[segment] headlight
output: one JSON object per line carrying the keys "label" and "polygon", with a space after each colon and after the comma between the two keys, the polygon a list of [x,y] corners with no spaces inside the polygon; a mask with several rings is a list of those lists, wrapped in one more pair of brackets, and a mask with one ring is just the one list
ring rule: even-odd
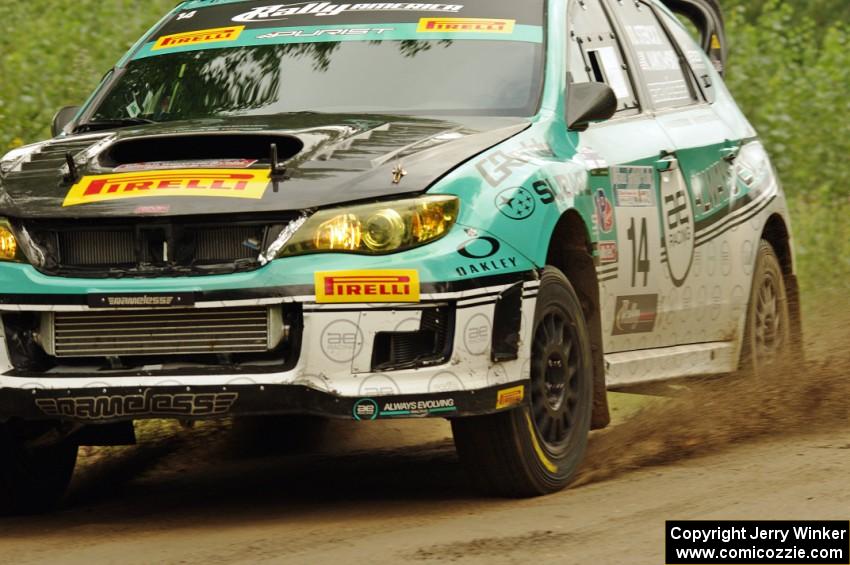
{"label": "headlight", "polygon": [[457,220],[460,205],[458,198],[451,196],[428,196],[405,201],[357,206],[344,209],[323,210],[316,213],[299,229],[277,257],[282,257],[314,253],[333,252],[364,254],[389,254],[414,248],[434,241],[446,235]]}
{"label": "headlight", "polygon": [[10,225],[7,220],[0,219],[0,261],[23,261],[23,255]]}

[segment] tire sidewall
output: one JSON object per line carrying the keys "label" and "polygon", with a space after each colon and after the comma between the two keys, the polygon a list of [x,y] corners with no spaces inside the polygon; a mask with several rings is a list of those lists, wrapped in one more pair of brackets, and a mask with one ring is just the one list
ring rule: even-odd
{"label": "tire sidewall", "polygon": [[772,246],[762,239],[756,261],[749,298],[740,366],[745,374],[757,378],[763,378],[766,368],[764,360],[759,359],[756,333],[757,319],[757,303],[762,284],[766,277],[773,277],[776,282],[776,286],[779,297],[780,314],[783,321],[781,328],[783,349],[771,365],[774,365],[789,356],[790,338],[790,311],[787,290],[781,265]]}
{"label": "tire sidewall", "polygon": [[552,492],[564,488],[576,471],[584,456],[591,422],[593,398],[593,362],[590,335],[580,302],[574,289],[562,272],[552,267],[546,267],[542,277],[535,313],[532,340],[549,306],[555,304],[567,318],[573,330],[578,350],[579,387],[578,416],[561,452],[555,452],[549,448],[534,424],[530,406],[531,394],[528,404],[512,413],[513,421],[523,454],[523,459],[527,461],[529,473],[539,485],[541,493]]}

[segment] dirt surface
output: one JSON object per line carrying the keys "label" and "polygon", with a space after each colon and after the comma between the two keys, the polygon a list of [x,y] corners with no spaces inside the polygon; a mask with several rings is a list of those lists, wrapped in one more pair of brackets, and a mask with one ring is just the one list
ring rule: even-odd
{"label": "dirt surface", "polygon": [[808,337],[811,362],[794,362],[764,383],[738,376],[677,387],[673,398],[640,401],[637,412],[632,394],[618,399],[617,425],[592,436],[587,461],[571,490],[536,500],[508,501],[479,497],[456,459],[447,424],[441,421],[334,423],[327,431],[323,449],[318,453],[282,456],[257,449],[227,423],[208,424],[186,431],[173,424],[151,423],[142,426],[140,446],[85,451],[65,509],[48,516],[0,520],[0,563],[341,563],[356,559],[374,563],[423,562],[502,563],[663,563],[663,526],[667,519],[850,519],[850,357],[843,323],[814,327]]}

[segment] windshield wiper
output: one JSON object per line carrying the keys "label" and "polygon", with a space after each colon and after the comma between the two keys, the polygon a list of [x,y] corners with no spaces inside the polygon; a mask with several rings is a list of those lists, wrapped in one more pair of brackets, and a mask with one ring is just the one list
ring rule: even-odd
{"label": "windshield wiper", "polygon": [[122,118],[124,119],[91,121],[80,124],[72,131],[75,133],[80,133],[134,126],[138,125],[153,124],[157,122],[143,118]]}

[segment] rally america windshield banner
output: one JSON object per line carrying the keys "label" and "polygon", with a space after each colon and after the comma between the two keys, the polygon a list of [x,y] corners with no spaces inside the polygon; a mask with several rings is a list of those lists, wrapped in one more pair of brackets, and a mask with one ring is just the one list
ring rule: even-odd
{"label": "rally america windshield banner", "polygon": [[131,58],[136,59],[197,50],[281,44],[351,41],[413,40],[493,40],[543,43],[544,0],[468,0],[463,4],[435,3],[347,3],[325,2],[274,2],[257,0],[240,2],[193,1],[183,4],[166,23],[155,31]]}

